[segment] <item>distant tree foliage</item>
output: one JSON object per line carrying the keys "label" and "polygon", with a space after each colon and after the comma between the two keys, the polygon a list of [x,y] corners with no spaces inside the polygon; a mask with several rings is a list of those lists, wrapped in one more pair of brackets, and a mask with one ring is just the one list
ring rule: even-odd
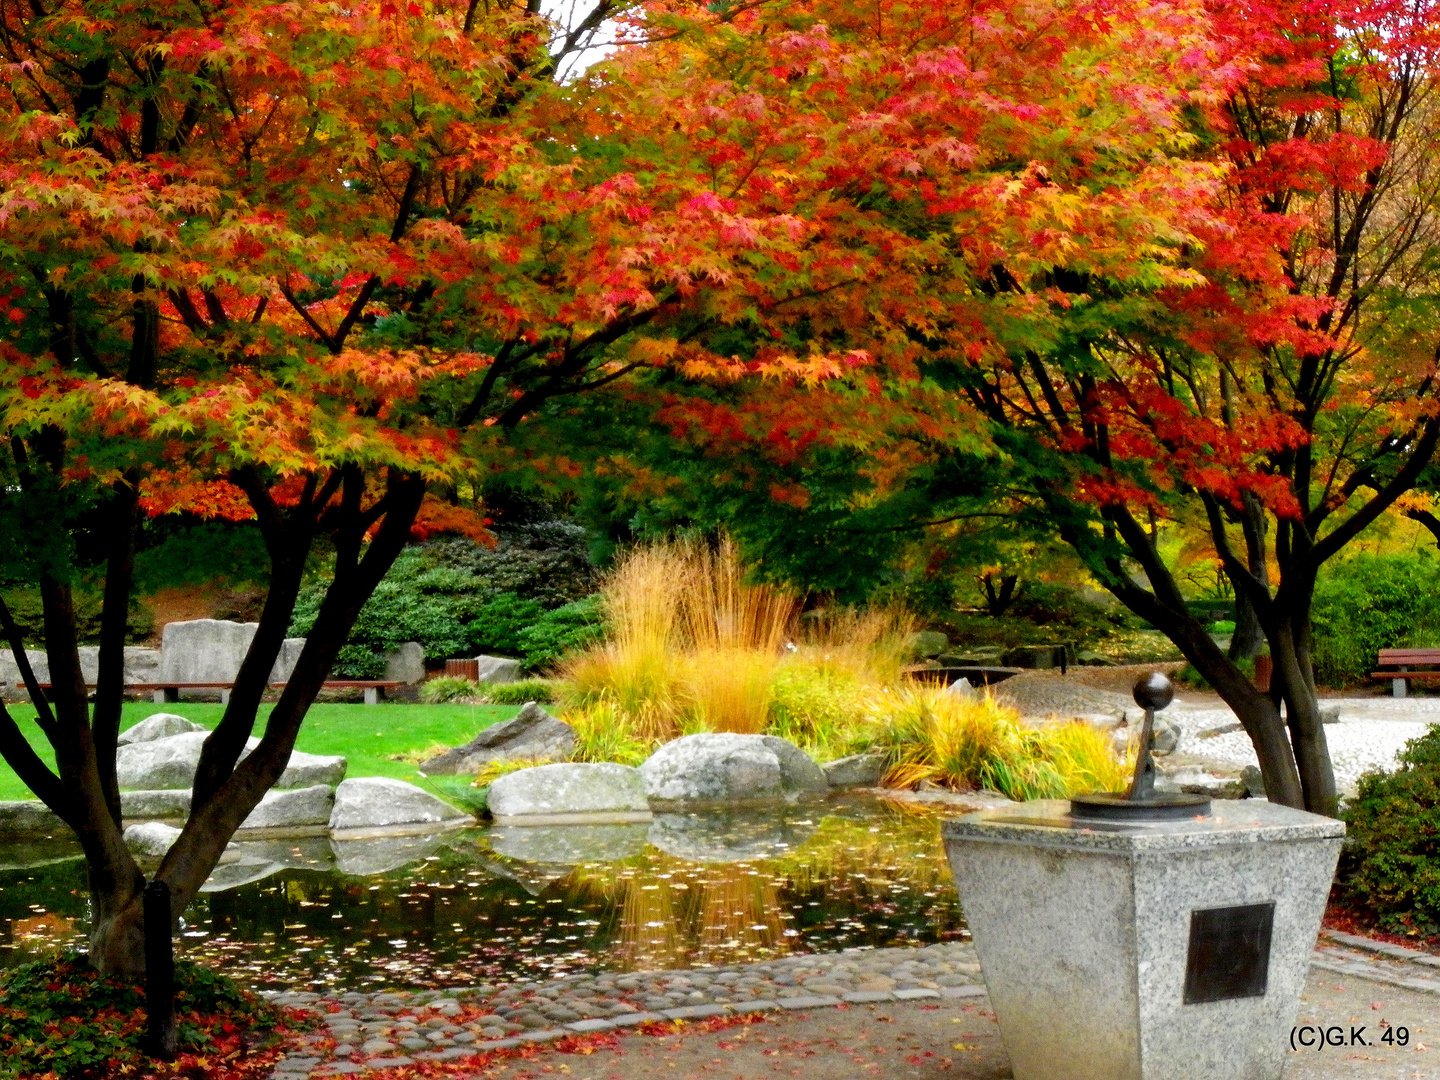
{"label": "distant tree foliage", "polygon": [[1406,646],[1440,647],[1440,566],[1427,549],[1412,553],[1388,555],[1361,555],[1335,565],[1320,577],[1316,587],[1314,609],[1316,679],[1323,684],[1334,687],[1367,682],[1380,649]]}
{"label": "distant tree foliage", "polygon": [[[419,641],[429,659],[473,656],[484,653],[516,656],[539,668],[553,662],[568,647],[587,641],[597,631],[598,615],[593,607],[568,610],[566,606],[594,591],[595,573],[583,527],[554,520],[516,525],[498,531],[494,548],[458,537],[412,545],[404,550],[363,609],[337,660],[336,672],[346,677],[373,678],[384,672],[384,655],[407,641]],[[303,637],[314,623],[331,582],[317,575],[301,592],[289,632]]]}

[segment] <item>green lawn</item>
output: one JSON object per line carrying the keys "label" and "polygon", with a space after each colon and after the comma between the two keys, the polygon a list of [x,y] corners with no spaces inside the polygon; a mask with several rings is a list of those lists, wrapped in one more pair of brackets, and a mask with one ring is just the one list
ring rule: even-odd
{"label": "green lawn", "polygon": [[[384,776],[418,783],[417,766],[389,759],[393,755],[463,743],[488,726],[516,715],[519,706],[435,705],[384,703],[374,706],[351,704],[322,704],[311,707],[297,739],[297,749],[311,754],[344,755],[349,761],[347,776]],[[166,704],[126,703],[121,728],[127,728],[158,712],[175,713],[211,729],[221,718],[224,707],[218,704],[190,703]],[[28,706],[12,705],[9,709],[41,756],[53,766],[53,753],[32,720],[33,710]],[[0,760],[0,801],[34,798],[4,762]],[[271,705],[262,705],[255,733],[259,736]]]}

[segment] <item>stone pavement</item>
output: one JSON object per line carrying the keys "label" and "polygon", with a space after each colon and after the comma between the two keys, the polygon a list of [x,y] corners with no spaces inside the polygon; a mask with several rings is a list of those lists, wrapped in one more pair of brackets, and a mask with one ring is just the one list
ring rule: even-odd
{"label": "stone pavement", "polygon": [[[949,1075],[975,1079],[1008,1075],[972,944],[957,942],[918,948],[863,950],[788,958],[728,968],[572,977],[548,982],[405,993],[345,994],[332,998],[306,993],[267,994],[273,1002],[318,1012],[323,1024],[277,1065],[272,1080],[316,1080],[432,1062],[463,1062],[485,1052],[553,1042],[578,1034],[627,1031],[652,1022],[766,1014],[783,1025],[742,1036],[757,1045],[813,1033],[821,1049],[835,1041],[825,1030],[899,1023],[885,1032],[911,1031],[918,1063],[899,1059],[884,1067],[886,1075],[923,1075],[943,1057]],[[1435,1058],[1434,1072],[1382,1074],[1440,1080],[1440,958],[1327,930],[1315,954],[1302,1020],[1323,1031],[1333,1024],[1368,1024],[1374,1042],[1369,1055],[1327,1045],[1311,1058],[1299,1053],[1286,1078],[1372,1077],[1366,1072],[1314,1072],[1312,1068],[1334,1068],[1339,1057],[1368,1062],[1391,1054],[1406,1067]],[[828,1053],[857,1067],[876,1063],[863,1047],[834,1045]],[[1378,1043],[1381,1020],[1414,1033],[1403,1047]],[[1406,1000],[1398,1013],[1376,1016],[1371,997]],[[640,1052],[650,1039],[628,1040],[605,1054]],[[485,1065],[485,1075],[510,1075],[504,1062]],[[816,1076],[836,1080],[847,1074],[822,1069]],[[945,1023],[966,1024],[963,1037]],[[697,1039],[723,1042],[723,1032]],[[952,1037],[973,1050],[957,1051]],[[1316,1019],[1304,1019],[1312,1001]],[[641,1080],[626,1067],[626,1080]],[[1339,1009],[1351,1019],[1333,1020]],[[851,1014],[847,1021],[829,1010]]]}

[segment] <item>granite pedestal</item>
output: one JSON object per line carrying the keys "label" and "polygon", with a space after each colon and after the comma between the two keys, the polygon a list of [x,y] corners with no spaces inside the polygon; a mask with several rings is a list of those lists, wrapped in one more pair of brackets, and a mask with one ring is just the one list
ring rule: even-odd
{"label": "granite pedestal", "polygon": [[1343,823],[1259,800],[1215,802],[1212,816],[1141,825],[1073,821],[1066,801],[1054,800],[968,815],[943,824],[946,849],[1016,1080],[1278,1080],[1343,837]]}

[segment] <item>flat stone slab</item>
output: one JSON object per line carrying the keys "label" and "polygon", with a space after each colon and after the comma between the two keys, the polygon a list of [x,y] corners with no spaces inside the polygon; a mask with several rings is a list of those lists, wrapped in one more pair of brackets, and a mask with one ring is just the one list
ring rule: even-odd
{"label": "flat stone slab", "polygon": [[332,831],[377,829],[405,825],[419,825],[432,826],[474,819],[457,808],[420,788],[402,781],[380,777],[346,779],[335,789],[333,809],[328,824]]}
{"label": "flat stone slab", "polygon": [[260,802],[241,824],[240,831],[259,829],[282,830],[308,826],[327,827],[333,811],[334,792],[328,785],[320,784],[292,790],[267,792]]}
{"label": "flat stone slab", "polygon": [[650,812],[644,783],[638,769],[614,763],[556,763],[517,771],[500,777],[493,782],[488,792],[488,809],[499,824],[524,824],[527,819],[553,819],[558,816],[572,816],[583,821],[582,815],[628,815],[637,820],[649,820]]}

